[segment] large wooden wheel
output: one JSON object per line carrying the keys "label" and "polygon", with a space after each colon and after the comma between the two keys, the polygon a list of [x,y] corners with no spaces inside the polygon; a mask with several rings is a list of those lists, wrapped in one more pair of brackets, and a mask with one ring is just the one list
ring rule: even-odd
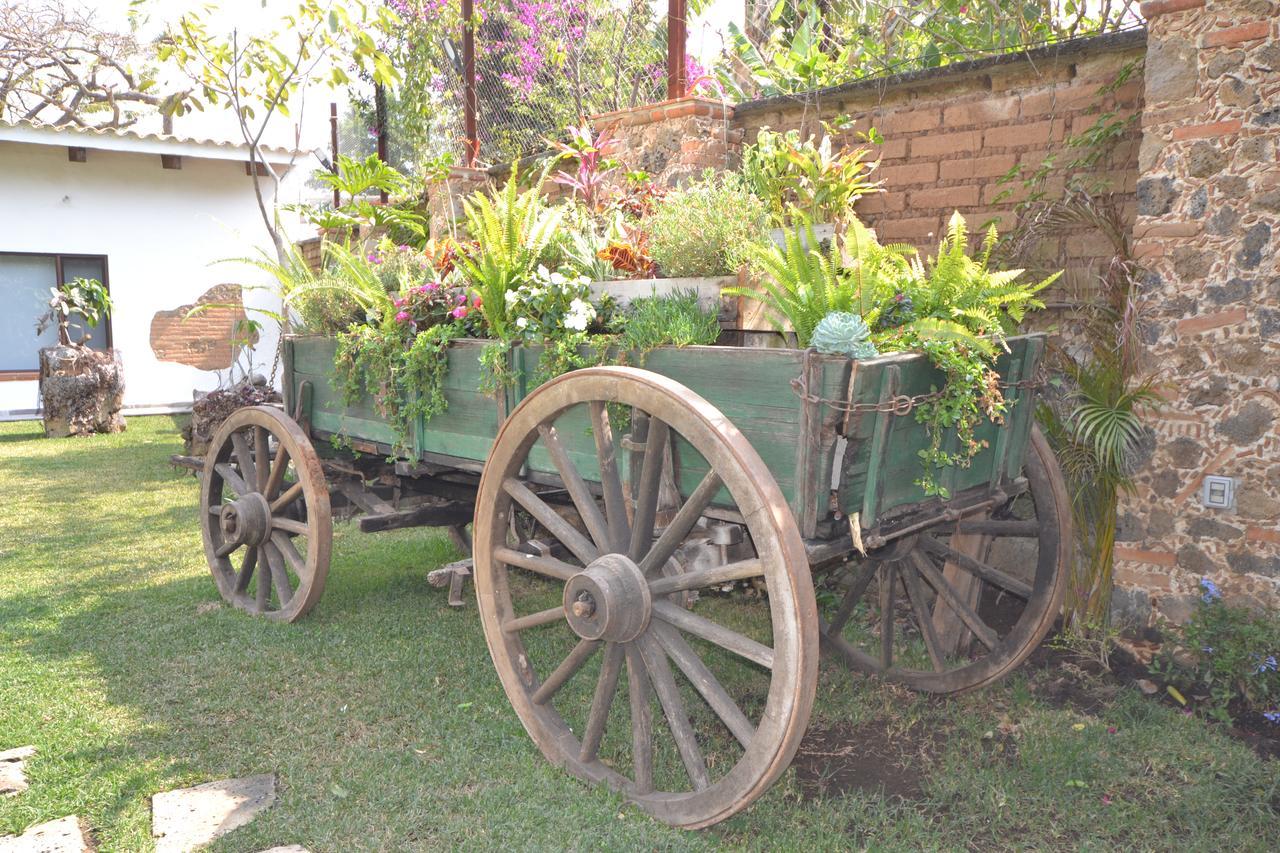
{"label": "large wooden wheel", "polygon": [[854,564],[836,599],[823,609],[822,642],[853,669],[903,683],[917,690],[938,693],[962,692],[991,684],[1019,665],[1043,639],[1058,615],[1068,580],[1072,542],[1071,502],[1059,468],[1048,443],[1038,429],[1033,429],[1024,468],[1028,490],[986,513],[939,525],[888,545]]}
{"label": "large wooden wheel", "polygon": [[[814,697],[817,660],[816,609],[805,550],[783,496],[756,451],[715,407],[672,380],[636,368],[604,367],[571,372],[539,388],[517,407],[497,437],[480,485],[474,527],[475,584],[486,639],[508,697],[529,734],[548,759],[583,780],[612,786],[653,816],[673,825],[698,828],[721,821],[749,805],[787,768],[805,729]],[[721,518],[740,518],[747,535],[742,552],[715,566],[682,564],[680,547],[714,501]],[[553,539],[515,549],[508,545],[509,519],[522,506]],[[704,593],[693,610],[682,606],[691,590],[718,588],[744,577],[763,584],[768,593],[749,598]],[[563,488],[543,489],[528,471],[553,464]],[[616,439],[609,412],[631,411],[632,434]],[[663,483],[680,483],[681,497],[663,513],[658,503]]]}
{"label": "large wooden wheel", "polygon": [[201,490],[201,522],[204,546],[211,572],[224,599],[253,614],[289,623],[306,614],[321,596],[329,565],[332,536],[332,524],[328,491],[318,458],[304,431],[279,409],[262,406],[239,409],[224,422],[213,438],[206,459]]}

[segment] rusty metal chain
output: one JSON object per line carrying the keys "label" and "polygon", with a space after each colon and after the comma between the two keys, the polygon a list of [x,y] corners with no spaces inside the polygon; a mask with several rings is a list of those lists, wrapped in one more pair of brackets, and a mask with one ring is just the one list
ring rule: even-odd
{"label": "rusty metal chain", "polygon": [[[825,405],[838,412],[855,414],[875,412],[885,412],[900,416],[910,414],[916,407],[941,398],[944,392],[938,391],[910,396],[906,395],[898,395],[888,400],[871,403],[847,403],[842,400],[827,398],[809,393],[802,378],[797,376],[791,380],[790,384],[794,393],[804,402]],[[1032,378],[1011,382],[999,382],[1001,389],[1015,388],[1019,390],[1035,390],[1043,386],[1046,381],[1039,371]]]}

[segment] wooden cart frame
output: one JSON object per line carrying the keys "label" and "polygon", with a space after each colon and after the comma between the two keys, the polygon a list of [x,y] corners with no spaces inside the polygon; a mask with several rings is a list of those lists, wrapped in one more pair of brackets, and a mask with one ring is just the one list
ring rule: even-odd
{"label": "wooden cart frame", "polygon": [[[283,621],[297,620],[319,601],[328,572],[333,512],[359,512],[365,532],[423,525],[447,527],[472,558],[450,568],[456,604],[460,578],[473,573],[480,617],[498,674],[523,725],[547,758],[584,780],[611,786],[673,826],[705,827],[744,809],[787,768],[809,719],[820,644],[852,668],[932,692],[955,692],[987,685],[1015,668],[1043,638],[1060,609],[1071,537],[1069,500],[1053,455],[1034,425],[1035,373],[1044,348],[1043,336],[1014,337],[997,364],[1008,406],[1002,423],[984,423],[975,438],[986,445],[968,467],[948,469],[941,477],[950,499],[927,497],[917,482],[928,434],[913,412],[943,381],[921,355],[897,354],[858,362],[797,350],[714,347],[664,348],[646,354],[642,367],[589,367],[534,386],[538,349],[514,347],[508,366],[515,381],[496,395],[482,393],[479,341],[457,341],[448,349],[447,410],[399,436],[368,399],[346,405],[333,384],[333,340],[295,336],[284,341],[284,411],[262,406],[236,412],[216,434],[203,467],[201,517],[207,558],[222,595],[248,612]],[[826,584],[820,609],[812,576],[833,567],[851,568]]]}

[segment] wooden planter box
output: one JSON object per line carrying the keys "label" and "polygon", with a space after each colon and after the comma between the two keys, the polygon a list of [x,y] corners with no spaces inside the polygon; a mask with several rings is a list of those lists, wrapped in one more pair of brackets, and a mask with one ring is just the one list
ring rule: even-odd
{"label": "wooden planter box", "polygon": [[[731,347],[659,348],[646,355],[642,367],[676,380],[714,405],[744,434],[770,469],[806,538],[832,526],[834,510],[859,515],[866,530],[891,511],[928,500],[916,482],[922,473],[919,451],[928,445],[927,430],[910,411],[889,411],[895,399],[928,393],[945,381],[922,354],[898,353],[861,361],[791,349],[754,349]],[[401,453],[419,461],[469,471],[481,471],[503,418],[534,389],[539,348],[513,347],[509,366],[518,379],[496,396],[478,391],[483,379],[478,357],[489,341],[463,340],[451,344],[444,390],[448,410],[415,425]],[[346,406],[333,382],[334,339],[318,337],[288,337],[284,342],[286,412],[300,411],[316,437],[340,436],[361,452],[393,454],[400,439],[369,399]],[[1034,392],[1014,385],[1005,389],[1009,407],[1003,424],[983,423],[974,437],[989,444],[966,468],[947,469],[939,480],[952,494],[1009,480],[1020,472],[1033,420]],[[1044,348],[1043,335],[1010,338],[1010,350],[997,363],[997,371],[1008,384],[1032,376]],[[558,431],[578,468],[589,481],[596,466],[595,448],[584,412],[579,430],[566,420]],[[675,453],[679,489],[687,496],[707,470],[702,457],[676,442]],[[553,482],[551,462],[534,454],[534,472]],[[951,434],[945,447],[955,451],[958,439]]]}

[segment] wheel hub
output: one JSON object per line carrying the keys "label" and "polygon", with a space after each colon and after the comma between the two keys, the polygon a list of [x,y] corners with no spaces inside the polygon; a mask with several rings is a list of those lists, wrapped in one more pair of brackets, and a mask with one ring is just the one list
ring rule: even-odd
{"label": "wheel hub", "polygon": [[566,583],[563,600],[569,626],[583,639],[617,642],[629,642],[639,636],[649,624],[652,602],[648,585],[637,564],[624,555],[615,553],[601,556]]}
{"label": "wheel hub", "polygon": [[264,496],[255,492],[246,495],[228,504],[224,504],[219,514],[219,524],[225,542],[240,545],[260,545],[269,538],[271,531],[271,518],[270,507]]}

